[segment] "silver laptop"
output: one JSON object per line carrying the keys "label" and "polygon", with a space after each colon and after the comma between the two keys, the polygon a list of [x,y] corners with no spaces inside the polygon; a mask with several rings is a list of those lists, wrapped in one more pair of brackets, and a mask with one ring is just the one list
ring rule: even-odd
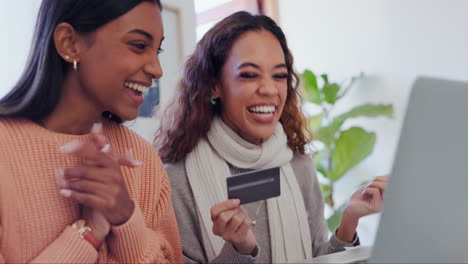
{"label": "silver laptop", "polygon": [[392,171],[388,186],[384,196],[384,205],[375,242],[373,248],[365,247],[357,247],[346,251],[318,257],[301,263],[351,263],[364,261],[374,263],[468,263],[468,83],[423,77],[416,80],[411,93]]}
{"label": "silver laptop", "polygon": [[371,253],[370,262],[385,263],[408,263],[412,262],[425,263],[445,263],[468,262],[468,83],[429,78],[419,78],[413,86],[397,150],[389,185],[385,194],[383,210],[376,239]]}

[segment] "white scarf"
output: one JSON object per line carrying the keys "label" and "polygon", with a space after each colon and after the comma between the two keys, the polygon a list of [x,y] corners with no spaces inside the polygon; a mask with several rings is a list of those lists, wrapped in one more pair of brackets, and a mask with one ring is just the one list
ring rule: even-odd
{"label": "white scarf", "polygon": [[272,259],[273,263],[284,263],[288,261],[310,258],[312,257],[312,247],[308,222],[308,218],[300,189],[290,163],[293,156],[291,149],[287,145],[287,138],[279,122],[274,134],[260,145],[251,144],[243,139],[225,124],[220,118],[216,116],[207,135],[207,140],[202,138],[192,152],[188,154],[185,163],[189,182],[193,191],[201,229],[204,247],[210,262],[217,257],[225,243],[223,239],[212,233],[212,223],[210,212],[212,206],[223,201],[227,200],[226,178],[231,176],[228,162],[237,168],[252,169],[262,169],[281,166],[280,175],[281,193],[279,197],[266,200],[271,240]]}

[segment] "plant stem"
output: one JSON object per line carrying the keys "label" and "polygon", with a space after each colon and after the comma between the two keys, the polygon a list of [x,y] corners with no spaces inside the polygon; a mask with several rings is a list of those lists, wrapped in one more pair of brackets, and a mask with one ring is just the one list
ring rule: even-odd
{"label": "plant stem", "polygon": [[334,204],[335,206],[333,197],[334,187],[334,182],[333,180],[330,184],[330,197],[331,207],[334,208]]}
{"label": "plant stem", "polygon": [[[331,208],[334,208],[333,191],[333,187],[334,183],[335,182],[331,181],[328,185],[330,193],[331,194],[327,197],[326,202]],[[328,176],[332,170],[332,165],[333,167],[332,160],[332,148],[330,147],[327,151],[327,159],[328,161],[326,170]],[[326,125],[330,125],[329,109],[324,105],[322,105],[322,114]]]}
{"label": "plant stem", "polygon": [[329,118],[329,113],[325,106],[323,104],[322,106],[322,114],[325,121],[325,125],[326,123],[328,126],[329,120],[328,120]]}
{"label": "plant stem", "polygon": [[[329,197],[329,204],[333,209],[334,207],[334,202],[333,198],[334,188],[334,181],[330,180],[329,187],[330,194]],[[328,169],[327,173],[329,176],[332,169],[333,164],[332,163],[332,150],[329,150],[328,155]]]}

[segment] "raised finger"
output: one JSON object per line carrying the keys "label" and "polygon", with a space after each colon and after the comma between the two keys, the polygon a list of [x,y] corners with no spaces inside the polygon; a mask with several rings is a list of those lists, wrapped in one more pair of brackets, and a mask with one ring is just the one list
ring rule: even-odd
{"label": "raised finger", "polygon": [[222,212],[233,209],[239,207],[240,201],[239,199],[230,199],[217,204],[212,207],[210,212],[212,221],[215,221],[219,214]]}
{"label": "raised finger", "polygon": [[366,187],[367,188],[375,188],[379,189],[381,196],[383,196],[387,186],[387,183],[385,182],[373,182],[369,183]]}
{"label": "raised finger", "polygon": [[93,166],[107,166],[111,159],[105,154],[99,151],[96,146],[92,143],[86,142],[72,141],[64,145],[59,148],[60,151],[66,153],[72,153],[77,155],[83,158],[83,162],[89,163],[89,165],[93,164]]}
{"label": "raised finger", "polygon": [[235,235],[236,236],[240,243],[240,240],[244,240],[246,238],[247,234],[250,229],[252,225],[252,220],[248,217],[246,217],[242,223],[236,231]]}
{"label": "raised finger", "polygon": [[226,228],[226,232],[224,233],[228,233],[232,234],[236,233],[239,228],[247,217],[246,215],[239,210],[239,213],[235,214],[231,219]]}
{"label": "raised finger", "polygon": [[117,162],[122,166],[132,167],[132,168],[140,166],[143,164],[142,162],[135,159],[134,157],[133,150],[131,149],[127,149],[124,155],[116,155]]}
{"label": "raised finger", "polygon": [[101,123],[95,123],[91,130],[92,135],[92,140],[99,150],[104,153],[111,155],[118,163],[118,164],[122,166],[135,167],[142,165],[142,162],[138,161],[139,160],[134,159],[133,150],[131,149],[127,149],[124,155],[116,154],[113,153],[112,148],[109,141],[103,132],[102,125]]}
{"label": "raised finger", "polygon": [[65,197],[74,200],[80,204],[96,209],[101,209],[105,207],[105,200],[100,197],[93,194],[87,193],[83,193],[68,189],[62,189],[61,191],[60,189],[60,194]]}
{"label": "raised finger", "polygon": [[228,210],[221,212],[218,216],[213,222],[213,233],[217,235],[223,235],[226,231],[226,229],[228,225],[232,220],[233,216],[240,212],[238,208],[233,208],[235,209]]}
{"label": "raised finger", "polygon": [[102,124],[100,123],[95,123],[91,130],[92,135],[92,140],[100,151],[107,154],[111,155],[118,163],[118,164],[122,166],[135,167],[142,165],[142,162],[134,159],[133,150],[131,149],[127,149],[124,155],[116,154],[113,153],[112,148],[108,139],[103,133]]}
{"label": "raised finger", "polygon": [[247,216],[250,217],[250,216],[247,210],[244,206],[240,205],[242,206],[239,206],[240,209],[242,213],[243,213]]}
{"label": "raised finger", "polygon": [[372,188],[368,190],[367,189],[365,196],[369,197],[373,197],[366,200],[369,202],[370,208],[373,212],[377,212],[380,211],[382,203],[382,197],[377,189],[373,188]]}
{"label": "raised finger", "polygon": [[372,201],[372,200],[376,201],[380,201],[382,198],[381,193],[380,195],[380,190],[377,188],[366,188],[362,193],[362,198],[367,201]]}
{"label": "raised finger", "polygon": [[104,148],[108,149],[99,150],[94,144],[95,143],[87,142],[83,143],[83,147],[75,153],[81,156],[84,165],[95,167],[111,167],[115,165],[115,161],[111,154],[108,154],[111,152],[109,143]]}
{"label": "raised finger", "polygon": [[109,183],[112,179],[109,173],[108,169],[81,166],[79,167],[62,169],[62,173],[59,169],[58,172],[59,182],[62,177],[64,181],[69,181],[88,180],[103,183]]}
{"label": "raised finger", "polygon": [[91,131],[92,136],[91,139],[92,141],[96,146],[98,150],[107,154],[112,154],[111,146],[107,137],[103,134],[102,123],[94,123],[92,128]]}
{"label": "raised finger", "polygon": [[378,176],[373,179],[374,182],[388,182],[388,180],[389,176],[387,175],[385,176]]}
{"label": "raised finger", "polygon": [[377,188],[383,190],[385,190],[387,186],[387,183],[383,182],[373,182],[369,183],[366,187],[367,188],[374,187],[372,188]]}
{"label": "raised finger", "polygon": [[102,183],[94,181],[86,180],[79,180],[77,181],[65,181],[60,184],[62,188],[80,192],[94,194],[98,196],[101,196],[106,193],[106,189],[110,188],[106,185]]}

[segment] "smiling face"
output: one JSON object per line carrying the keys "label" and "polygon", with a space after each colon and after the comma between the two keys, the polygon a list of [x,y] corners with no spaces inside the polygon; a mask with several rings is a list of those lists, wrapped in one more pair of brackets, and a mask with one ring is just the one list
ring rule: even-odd
{"label": "smiling face", "polygon": [[160,8],[155,4],[148,2],[143,2],[125,14],[103,26],[91,34],[80,37],[83,43],[79,56],[78,75],[79,86],[82,94],[101,112],[108,111],[118,116],[124,120],[130,120],[137,117],[139,107],[143,102],[142,92],[146,91],[152,84],[152,79],[159,79],[162,75],[162,71],[158,56],[163,38],[163,28]]}
{"label": "smiling face", "polygon": [[219,97],[222,103],[221,115],[224,122],[245,140],[258,145],[264,140],[272,136],[278,123],[284,107],[287,95],[287,81],[289,74],[287,70],[283,51],[277,38],[268,31],[262,30],[260,31],[251,31],[244,34],[234,43],[223,67],[221,84],[216,90],[214,96]]}

